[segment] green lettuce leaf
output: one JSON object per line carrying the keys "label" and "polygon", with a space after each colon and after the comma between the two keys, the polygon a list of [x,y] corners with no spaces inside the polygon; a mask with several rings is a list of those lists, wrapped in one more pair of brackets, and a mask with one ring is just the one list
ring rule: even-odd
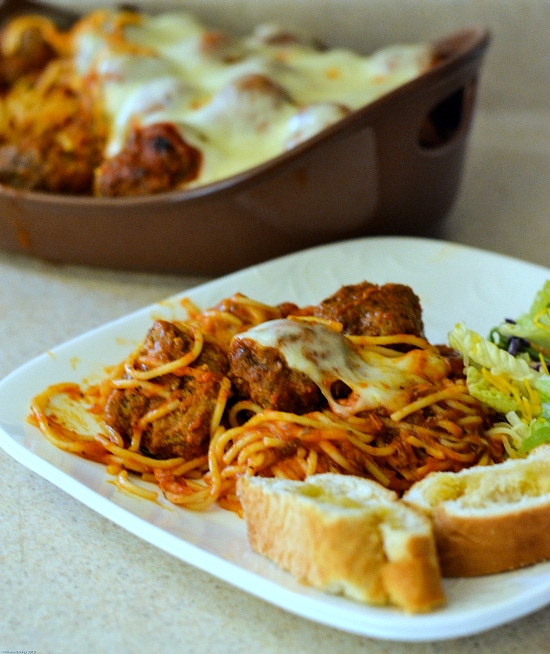
{"label": "green lettuce leaf", "polygon": [[[460,323],[449,335],[449,344],[463,355],[466,368],[466,379],[470,394],[505,416],[514,447],[523,454],[544,443],[550,443],[550,377],[547,370],[539,371],[529,365],[530,360],[538,360],[540,351],[548,349],[547,361],[550,353],[550,279],[537,293],[529,311],[517,319],[515,324],[504,322],[492,331],[488,340]],[[508,352],[508,338],[515,336],[525,339],[515,356]]]}
{"label": "green lettuce leaf", "polygon": [[538,446],[550,442],[550,422],[545,419],[540,419],[535,421],[534,421],[530,427],[529,435],[524,439],[518,449],[518,452],[522,453],[526,453]]}
{"label": "green lettuce leaf", "polygon": [[466,367],[466,378],[468,389],[471,395],[500,413],[517,412],[520,408],[515,400],[511,396],[506,394],[487,382],[478,369],[473,366]]}
{"label": "green lettuce leaf", "polygon": [[525,357],[515,357],[478,333],[459,323],[449,335],[449,344],[463,355],[466,367],[465,371],[467,384],[470,394],[499,413],[504,415],[509,426],[514,447],[520,452],[526,452],[543,442],[550,441],[550,423],[543,414],[546,408],[550,417],[550,377],[530,367]]}
{"label": "green lettuce leaf", "polygon": [[523,338],[541,347],[550,349],[550,281],[549,279],[537,293],[534,299],[530,309],[527,313],[519,317],[514,324],[505,322],[498,326],[497,331],[501,334],[508,337],[515,336]]}
{"label": "green lettuce leaf", "polygon": [[505,373],[512,379],[521,382],[527,381],[533,384],[540,375],[537,371],[530,367],[523,358],[517,358],[507,352],[461,323],[455,326],[454,330],[449,335],[449,344],[463,355],[466,366],[473,365],[479,369],[485,368],[494,374]]}

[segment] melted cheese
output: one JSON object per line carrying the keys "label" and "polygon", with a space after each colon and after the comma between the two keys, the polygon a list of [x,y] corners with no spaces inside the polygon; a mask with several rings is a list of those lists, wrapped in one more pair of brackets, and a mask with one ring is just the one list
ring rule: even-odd
{"label": "melted cheese", "polygon": [[[105,155],[114,156],[123,146],[131,124],[148,125],[159,122],[173,122],[187,141],[203,152],[203,166],[200,176],[191,185],[200,185],[228,177],[264,162],[317,133],[349,111],[360,107],[417,76],[429,67],[431,59],[430,47],[421,44],[392,46],[366,58],[343,48],[321,51],[301,40],[277,45],[264,37],[279,33],[276,27],[261,26],[252,35],[238,38],[210,31],[188,13],[180,12],[133,18],[103,10],[84,20],[75,31],[72,44],[74,60],[80,73],[98,81],[103,94],[110,135]],[[258,74],[273,83],[256,89],[243,88],[242,80]]]}
{"label": "melted cheese", "polygon": [[[448,363],[434,351],[415,349],[403,354],[394,353],[390,356],[365,348],[355,350],[349,339],[322,324],[282,319],[266,322],[233,338],[251,340],[263,348],[277,348],[289,367],[305,374],[319,387],[334,412],[344,418],[362,411],[383,408],[390,413],[410,403],[415,388],[427,382],[436,384],[449,374]],[[333,398],[332,385],[338,380],[344,382],[353,392],[344,400]]]}

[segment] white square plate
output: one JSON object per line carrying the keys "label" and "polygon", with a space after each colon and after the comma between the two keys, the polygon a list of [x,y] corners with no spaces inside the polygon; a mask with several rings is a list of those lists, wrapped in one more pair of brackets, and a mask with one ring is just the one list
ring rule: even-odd
{"label": "white square plate", "polygon": [[[430,641],[470,635],[510,621],[550,603],[550,561],[515,572],[472,579],[444,580],[449,603],[442,609],[426,615],[407,615],[391,608],[376,608],[322,593],[302,585],[267,560],[249,550],[243,521],[233,514],[217,508],[197,514],[160,500],[158,504],[118,492],[102,466],[55,449],[26,419],[31,398],[51,384],[63,381],[96,381],[106,366],[122,360],[144,336],[154,317],[183,315],[178,302],[181,296],[175,296],[87,333],[34,359],[0,381],[0,444],[12,457],[107,518],[172,555],[266,601],[305,618],[355,634],[400,641]],[[183,294],[205,309],[238,291],[266,303],[294,302],[300,305],[319,302],[344,285],[366,280],[377,283],[396,282],[409,284],[420,297],[427,336],[432,343],[444,343],[453,324],[463,321],[471,328],[485,334],[505,317],[516,317],[528,309],[536,292],[550,276],[548,269],[473,248],[428,239],[383,237],[354,240],[311,249],[256,266],[193,289]]]}

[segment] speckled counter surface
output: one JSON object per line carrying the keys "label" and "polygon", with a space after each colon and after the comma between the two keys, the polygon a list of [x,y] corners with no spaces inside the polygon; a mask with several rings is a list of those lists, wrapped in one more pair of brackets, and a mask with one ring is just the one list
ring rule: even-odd
{"label": "speckled counter surface", "polygon": [[[0,651],[35,651],[44,654],[107,654],[185,652],[235,653],[248,652],[352,653],[393,654],[439,653],[474,654],[537,654],[548,651],[550,640],[550,608],[477,636],[445,642],[404,644],[358,637],[312,623],[275,608],[177,560],[108,521],[0,452]],[[452,212],[436,236],[489,249],[547,265],[550,234],[550,113],[547,99],[505,101],[501,82],[483,102],[475,122],[462,191]],[[38,354],[74,336],[201,281],[195,277],[151,275],[55,265],[0,252],[0,378]],[[499,40],[508,36],[498,29],[512,22],[511,9],[518,20],[529,3],[447,2],[451,16],[458,5],[479,17],[482,8],[497,29],[497,48],[507,49]],[[548,31],[548,2],[534,2],[528,6],[540,8],[537,20],[527,14],[524,34],[535,40]],[[505,77],[495,61],[487,64]]]}

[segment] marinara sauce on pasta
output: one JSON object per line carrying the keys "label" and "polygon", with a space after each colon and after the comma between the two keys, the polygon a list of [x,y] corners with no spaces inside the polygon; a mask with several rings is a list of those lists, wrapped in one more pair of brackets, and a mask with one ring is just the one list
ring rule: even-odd
{"label": "marinara sauce on pasta", "polygon": [[[258,475],[302,480],[315,473],[330,472],[368,477],[401,494],[432,471],[456,471],[468,467],[502,462],[510,449],[505,434],[494,428],[497,416],[469,394],[462,371],[463,359],[447,346],[430,344],[425,337],[420,302],[411,287],[401,284],[375,285],[367,281],[341,288],[318,304],[300,307],[289,302],[272,307],[238,293],[203,311],[184,298],[184,320],[155,320],[141,342],[126,358],[109,369],[101,383],[88,386],[70,383],[53,385],[33,399],[30,418],[50,441],[59,448],[105,465],[119,487],[153,500],[160,491],[170,502],[200,511],[214,504],[239,512],[235,490],[238,475]],[[90,418],[91,427],[74,418],[75,411]]]}

